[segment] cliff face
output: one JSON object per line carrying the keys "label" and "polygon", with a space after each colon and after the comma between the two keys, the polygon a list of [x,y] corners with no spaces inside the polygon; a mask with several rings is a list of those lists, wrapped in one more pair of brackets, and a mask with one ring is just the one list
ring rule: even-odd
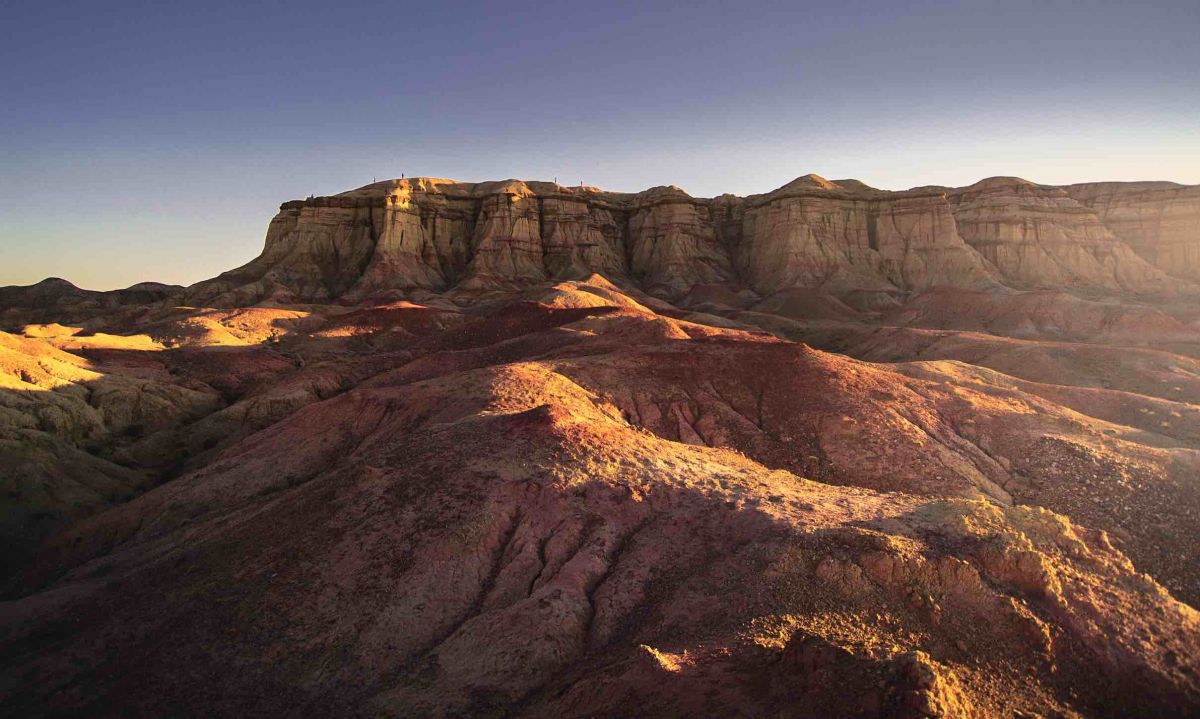
{"label": "cliff face", "polygon": [[697,286],[725,285],[767,296],[798,287],[844,296],[862,292],[900,295],[933,287],[984,289],[1006,286],[1146,294],[1190,290],[1200,272],[1200,188],[1155,183],[1080,185],[1057,189],[1013,178],[992,178],[966,188],[922,188],[901,192],[880,191],[853,180],[832,182],[810,174],[768,194],[745,197],[693,198],[677,187],[661,187],[634,194],[519,180],[470,184],[426,177],[382,182],[339,195],[285,203],[270,225],[263,254],[247,265],[190,288],[190,301],[216,303],[356,300],[422,291],[510,292],[551,279],[580,279],[595,273],[664,298],[678,299]]}
{"label": "cliff face", "polygon": [[1149,262],[1170,275],[1194,282],[1200,280],[1200,186],[1185,186],[1167,182],[1142,182],[1120,183],[1113,182],[1070,185],[1063,188],[1071,198],[1093,210],[1111,232]]}
{"label": "cliff face", "polygon": [[1148,292],[1174,283],[1113,235],[1092,210],[1079,204],[1060,188],[1042,186],[1017,178],[991,178],[966,188],[950,191],[947,196],[952,206],[959,233],[965,241],[997,268],[1006,283],[1019,288],[1056,288]]}
{"label": "cliff face", "polygon": [[979,287],[996,284],[993,271],[959,237],[944,194],[919,192],[887,193],[860,186],[852,190],[810,175],[764,196],[751,197],[745,202],[741,235],[735,249],[739,269],[751,288],[765,295],[792,287],[816,287],[836,292],[859,290],[914,290],[936,285]]}
{"label": "cliff face", "polygon": [[263,253],[249,263],[200,284],[200,296],[218,298],[221,302],[236,305],[264,300],[291,301],[301,300],[322,301],[335,299],[354,287],[374,255],[376,239],[372,208],[364,203],[336,198],[322,198],[316,201],[285,203],[269,225]]}
{"label": "cliff face", "polygon": [[736,282],[728,250],[720,242],[712,218],[712,203],[696,201],[678,188],[654,188],[635,197],[637,208],[631,214],[628,228],[631,275],[653,293],[665,296],[680,296],[696,285]]}

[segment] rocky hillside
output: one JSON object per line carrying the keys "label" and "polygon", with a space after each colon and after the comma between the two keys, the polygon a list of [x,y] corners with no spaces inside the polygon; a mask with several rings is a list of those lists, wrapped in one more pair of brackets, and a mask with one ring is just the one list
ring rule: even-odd
{"label": "rocky hillside", "polygon": [[879,305],[931,287],[1053,289],[1150,295],[1193,293],[1200,278],[1200,188],[1122,183],[1054,188],[1012,178],[992,178],[966,188],[923,188],[902,192],[879,191],[854,180],[832,182],[810,174],[765,195],[695,199],[676,187],[658,187],[635,195],[517,180],[471,184],[423,177],[382,182],[338,195],[284,203],[271,223],[262,255],[247,265],[191,288],[190,299],[229,306],[262,301],[357,301],[416,290],[494,291],[519,289],[552,279],[578,279],[595,273],[673,301],[699,285],[728,285],[765,297],[786,289],[808,288]]}

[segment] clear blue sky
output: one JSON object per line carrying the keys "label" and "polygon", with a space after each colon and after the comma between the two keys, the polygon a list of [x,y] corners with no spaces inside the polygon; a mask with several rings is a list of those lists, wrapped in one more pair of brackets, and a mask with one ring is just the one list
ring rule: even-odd
{"label": "clear blue sky", "polygon": [[147,279],[188,284],[244,262],[259,253],[266,225],[281,200],[336,192],[402,173],[478,180],[514,177],[580,182],[626,192],[675,183],[697,196],[764,192],[808,172],[896,189],[925,184],[966,184],[987,176],[1009,173],[1047,184],[1107,179],[1163,179],[1200,184],[1200,2],[896,2],[468,3],[318,2],[0,1],[0,286],[60,276],[86,287],[108,289]]}

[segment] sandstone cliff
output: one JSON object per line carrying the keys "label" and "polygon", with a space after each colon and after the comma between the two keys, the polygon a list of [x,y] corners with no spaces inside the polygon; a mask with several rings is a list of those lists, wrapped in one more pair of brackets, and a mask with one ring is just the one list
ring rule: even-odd
{"label": "sandstone cliff", "polygon": [[741,233],[735,251],[740,271],[750,287],[765,295],[792,287],[814,287],[843,292],[855,290],[915,290],[937,285],[983,287],[996,284],[994,271],[959,237],[943,192],[883,192],[849,180],[844,186],[810,174],[766,195],[749,197],[741,206]]}
{"label": "sandstone cliff", "polygon": [[1111,182],[1070,185],[1063,188],[1072,198],[1095,211],[1100,219],[1117,238],[1126,243],[1143,258],[1168,274],[1194,282],[1200,280],[1200,186],[1185,186],[1167,182],[1136,182],[1124,183]]}
{"label": "sandstone cliff", "polygon": [[189,288],[190,302],[237,305],[263,301],[318,302],[396,298],[417,291],[477,293],[518,290],[549,280],[580,279],[598,273],[623,286],[678,301],[696,287],[724,286],[766,297],[786,290],[813,289],[871,308],[935,286],[980,290],[1008,287],[1142,294],[1191,292],[1200,273],[1200,188],[1154,183],[1080,185],[1057,189],[1014,178],[991,178],[965,188],[926,187],[900,192],[877,190],[855,180],[830,181],[809,174],[765,195],[695,198],[676,187],[659,187],[635,194],[520,180],[471,184],[433,178],[382,181],[339,195],[285,203],[270,224],[263,254],[249,264]]}
{"label": "sandstone cliff", "polygon": [[984,180],[969,187],[948,192],[960,235],[998,269],[1007,284],[1021,288],[1030,287],[1148,292],[1177,285],[1112,234],[1093,211],[1079,204],[1060,188],[1042,186],[1017,178],[996,177]]}

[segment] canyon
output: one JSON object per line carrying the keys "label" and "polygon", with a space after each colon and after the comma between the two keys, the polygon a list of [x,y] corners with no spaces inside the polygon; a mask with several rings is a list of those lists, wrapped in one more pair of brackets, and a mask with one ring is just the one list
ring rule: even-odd
{"label": "canyon", "polygon": [[1047,186],[1012,177],[897,192],[809,174],[764,195],[694,198],[675,186],[630,193],[518,180],[475,183],[413,177],[283,204],[269,225],[262,253],[248,264],[185,288],[148,282],[114,292],[83,291],[63,279],[0,289],[0,538],[0,716],[259,715],[569,717],[1156,717],[1200,714],[1200,185],[1139,181]]}

